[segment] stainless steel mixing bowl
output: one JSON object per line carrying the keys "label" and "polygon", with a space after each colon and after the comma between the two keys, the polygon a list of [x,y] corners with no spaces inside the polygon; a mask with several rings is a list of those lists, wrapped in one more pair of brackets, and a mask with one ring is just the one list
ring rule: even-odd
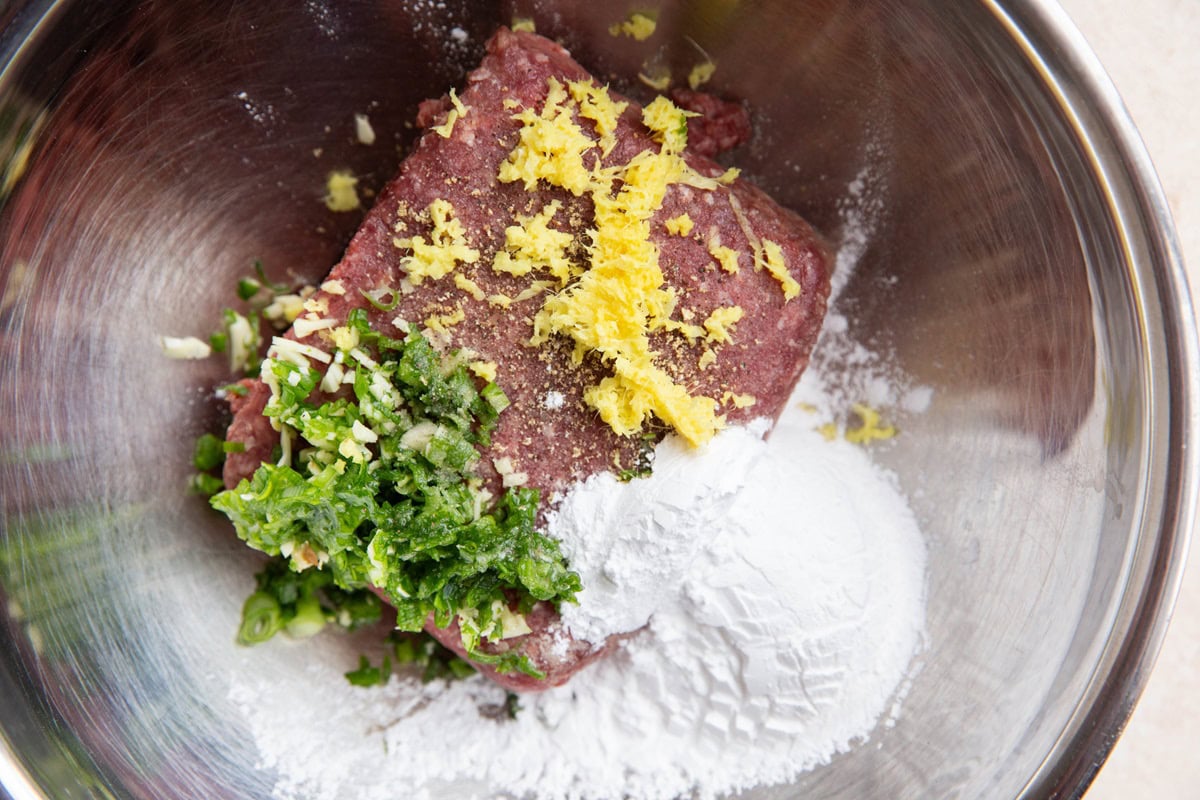
{"label": "stainless steel mixing bowl", "polygon": [[[227,527],[183,491],[191,439],[213,421],[208,389],[223,377],[220,363],[168,363],[158,352],[157,333],[206,334],[252,260],[314,280],[336,260],[357,220],[322,206],[325,172],[343,166],[377,189],[396,168],[417,102],[459,81],[493,27],[521,12],[570,45],[585,64],[624,87],[648,58],[681,73],[705,51],[719,64],[712,88],[747,100],[758,124],[755,145],[737,157],[750,175],[833,237],[845,240],[853,208],[872,213],[859,267],[842,295],[855,333],[935,392],[928,412],[903,419],[903,435],[880,455],[898,473],[929,538],[928,637],[896,724],[789,786],[747,793],[746,797],[1073,797],[1082,794],[1129,715],[1164,632],[1194,511],[1197,358],[1192,314],[1167,208],[1143,149],[1111,86],[1060,9],[1036,0],[791,0],[659,2],[659,32],[651,47],[606,33],[625,4],[384,0],[143,1],[11,2],[1,8],[0,184],[0,590],[8,612],[0,622],[0,781],[12,797],[268,798],[273,784],[229,698],[236,620],[254,567]],[[354,142],[352,114],[367,111],[384,143],[369,148]]]}

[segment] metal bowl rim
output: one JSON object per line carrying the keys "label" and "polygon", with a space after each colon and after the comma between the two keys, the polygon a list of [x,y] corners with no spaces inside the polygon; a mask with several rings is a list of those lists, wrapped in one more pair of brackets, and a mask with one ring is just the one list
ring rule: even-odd
{"label": "metal bowl rim", "polygon": [[[1200,377],[1200,345],[1182,252],[1169,206],[1147,149],[1113,82],[1066,11],[1053,0],[982,0],[982,4],[1007,28],[1014,41],[1028,56],[1033,53],[1026,35],[1053,45],[1035,53],[1045,66],[1068,79],[1102,125],[1098,131],[1080,126],[1075,131],[1085,142],[1102,135],[1118,157],[1103,165],[1115,169],[1103,184],[1114,207],[1131,207],[1143,219],[1157,223],[1144,229],[1148,246],[1137,263],[1149,262],[1153,273],[1149,277],[1161,301],[1167,352],[1178,357],[1162,366],[1170,395],[1168,472],[1160,508],[1164,526],[1157,532],[1148,583],[1141,588],[1133,613],[1126,621],[1127,635],[1109,639],[1100,657],[1114,663],[1113,671],[1094,677],[1084,696],[1095,696],[1095,703],[1078,709],[1022,792],[1022,796],[1082,796],[1115,744],[1147,682],[1163,642],[1181,585],[1191,536],[1196,520],[1200,477],[1200,449],[1193,442],[1200,427],[1200,395],[1191,388]],[[0,35],[0,85],[6,81],[9,72],[27,53],[29,44],[60,8],[62,0],[43,0]],[[4,733],[0,730],[0,787],[15,800],[42,800],[45,796]],[[1059,101],[1070,107],[1071,100],[1059,94]]]}

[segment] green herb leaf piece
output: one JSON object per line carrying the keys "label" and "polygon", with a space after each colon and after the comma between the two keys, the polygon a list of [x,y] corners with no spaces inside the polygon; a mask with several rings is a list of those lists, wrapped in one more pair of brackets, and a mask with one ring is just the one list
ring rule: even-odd
{"label": "green herb leaf piece", "polygon": [[372,667],[366,656],[360,656],[358,669],[344,673],[346,678],[351,685],[362,687],[371,687],[385,684],[390,674],[390,665],[386,656],[381,667]]}
{"label": "green herb leaf piece", "polygon": [[258,280],[248,278],[244,278],[238,281],[237,290],[238,298],[244,301],[248,301],[256,295],[263,286]]}
{"label": "green herb leaf piece", "polygon": [[284,629],[288,636],[298,639],[309,638],[320,632],[326,625],[325,614],[318,599],[314,593],[301,598],[296,603],[294,616],[285,624]]}
{"label": "green herb leaf piece", "polygon": [[188,493],[211,497],[224,490],[224,483],[219,477],[206,473],[198,473],[191,476],[188,485]]}
{"label": "green herb leaf piece", "polygon": [[225,453],[223,440],[211,433],[206,433],[198,438],[195,445],[193,459],[194,466],[199,470],[206,471],[214,469],[223,463]]}
{"label": "green herb leaf piece", "polygon": [[266,277],[263,262],[259,259],[255,259],[253,263],[255,274],[257,277],[257,281],[261,286],[265,286],[272,294],[281,294],[289,292],[291,287],[288,283],[273,283]]}

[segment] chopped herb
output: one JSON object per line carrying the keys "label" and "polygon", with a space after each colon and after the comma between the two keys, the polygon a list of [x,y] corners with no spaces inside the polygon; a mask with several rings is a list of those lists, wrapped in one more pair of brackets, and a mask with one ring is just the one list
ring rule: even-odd
{"label": "chopped herb", "polygon": [[519,702],[519,696],[515,693],[510,691],[506,693],[505,703],[504,704],[505,710],[509,718],[515,720],[522,708]]}
{"label": "chopped herb", "polygon": [[197,439],[194,450],[193,463],[196,468],[203,471],[209,471],[223,464],[225,451],[223,441],[212,433],[205,433]]}
{"label": "chopped herb", "polygon": [[388,304],[384,304],[373,294],[364,290],[360,289],[360,294],[377,310],[383,312],[389,312],[394,310],[399,304],[402,295],[397,291],[393,290],[389,290],[392,298]]}
{"label": "chopped herb", "polygon": [[422,681],[427,683],[436,680],[454,680],[469,677],[475,673],[474,667],[426,633],[407,633],[395,631],[388,637],[392,647],[391,657],[397,665],[410,665],[422,668],[421,677]]}
{"label": "chopped herb", "polygon": [[253,263],[257,281],[261,286],[265,286],[271,293],[276,294],[286,293],[291,290],[291,286],[286,283],[273,283],[266,277],[263,262],[259,259],[255,259]]}
{"label": "chopped herb", "polygon": [[205,473],[198,473],[191,476],[188,485],[188,491],[193,494],[208,496],[213,496],[225,489],[222,481],[219,477]]}
{"label": "chopped herb", "polygon": [[225,352],[228,342],[228,334],[221,332],[210,334],[209,340],[210,346],[214,352],[219,353]]}
{"label": "chopped herb", "polygon": [[217,391],[242,397],[245,397],[249,391],[248,387],[240,383],[233,383],[220,386]]}
{"label": "chopped herb", "polygon": [[320,632],[326,625],[325,613],[315,593],[299,598],[296,603],[294,616],[284,625],[284,630],[290,637],[298,639],[309,638]]}
{"label": "chopped herb", "polygon": [[655,450],[655,443],[658,437],[654,432],[648,432],[639,436],[639,449],[635,459],[634,467],[618,471],[617,476],[620,481],[627,482],[635,479],[649,477],[652,473]]}
{"label": "chopped herb", "polygon": [[261,590],[255,592],[248,597],[243,606],[242,621],[238,634],[238,642],[245,644],[256,644],[268,640],[283,628],[284,623],[280,603],[273,594]]}
{"label": "chopped herb", "polygon": [[201,472],[193,474],[189,480],[188,489],[190,493],[211,496],[223,490],[224,484],[220,477],[212,473],[222,466],[230,444],[213,434],[207,432],[196,439],[193,452],[193,466]]}
{"label": "chopped herb", "polygon": [[569,570],[556,542],[535,530],[539,493],[531,488],[511,488],[486,508],[474,484],[479,444],[485,444],[507,399],[494,383],[478,392],[460,353],[443,356],[417,331],[398,341],[372,329],[362,308],[352,312],[346,324],[356,333],[357,345],[341,352],[342,362],[355,365],[353,396],[320,402],[312,396],[322,374],[301,360],[267,359],[261,373],[273,393],[264,410],[289,437],[292,431],[304,443],[292,442],[291,456],[260,467],[251,478],[211,499],[212,506],[226,514],[246,543],[270,555],[288,557],[295,576],[324,575],[326,581],[347,592],[361,592],[371,585],[383,591],[396,610],[398,630],[419,632],[431,615],[440,628],[459,617],[463,644],[472,660],[541,677],[524,656],[514,651],[492,656],[481,649],[482,641],[504,638],[504,618],[511,618],[513,603],[526,610],[534,601],[571,602],[580,587],[578,575]]}
{"label": "chopped herb", "polygon": [[475,674],[475,669],[471,664],[460,658],[456,657],[447,662],[446,666],[451,678],[456,679],[462,679]]}
{"label": "chopped herb", "polygon": [[391,664],[389,658],[385,655],[380,667],[371,667],[367,656],[360,656],[358,669],[344,673],[347,680],[353,685],[361,687],[368,687],[386,684],[390,676]]}
{"label": "chopped herb", "polygon": [[400,633],[393,631],[387,639],[391,646],[383,657],[380,667],[373,667],[368,656],[360,655],[358,668],[344,674],[348,681],[355,686],[368,687],[386,684],[393,673],[393,666],[420,668],[421,681],[427,683],[437,680],[451,681],[465,678],[475,674],[475,668],[427,634]]}
{"label": "chopped herb", "polygon": [[508,408],[510,402],[502,390],[494,383],[488,383],[481,391],[481,395],[495,411],[498,414]]}
{"label": "chopped herb", "polygon": [[[277,558],[270,561],[256,576],[257,589],[245,603],[238,641],[244,644],[260,644],[282,630],[293,638],[308,638],[321,631],[328,624],[334,624],[348,631],[376,623],[382,618],[382,603],[374,594],[366,590],[346,591],[334,585],[331,574],[322,570],[292,571],[285,559]],[[272,624],[266,625],[263,619],[268,619]]]}
{"label": "chopped herb", "polygon": [[238,297],[244,301],[248,301],[252,298],[262,289],[262,285],[258,280],[245,278],[238,281],[237,292]]}

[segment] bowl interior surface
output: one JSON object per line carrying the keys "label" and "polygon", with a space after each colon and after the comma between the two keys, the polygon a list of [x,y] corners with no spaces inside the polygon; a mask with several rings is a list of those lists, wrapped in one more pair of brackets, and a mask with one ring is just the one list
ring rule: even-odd
{"label": "bowl interior surface", "polygon": [[[10,612],[0,624],[0,738],[15,756],[8,775],[51,796],[171,798],[270,797],[273,784],[229,698],[230,673],[246,658],[231,638],[256,564],[200,498],[183,496],[192,441],[216,419],[209,390],[225,378],[218,362],[167,362],[158,351],[158,334],[206,335],[255,258],[276,272],[316,282],[339,257],[360,217],[329,212],[321,201],[328,170],[350,168],[368,190],[382,187],[412,141],[416,104],[460,82],[495,26],[529,15],[599,77],[644,98],[634,77],[649,56],[683,74],[702,52],[719,64],[711,90],[747,101],[757,126],[753,143],[733,158],[755,181],[858,257],[838,302],[855,336],[934,391],[929,410],[899,418],[903,434],[877,456],[899,476],[929,543],[927,646],[914,666],[896,723],[789,786],[747,791],[745,797],[994,797],[1083,792],[1136,694],[1135,668],[1148,656],[1182,547],[1186,383],[1168,232],[1120,159],[1123,145],[1072,78],[1079,65],[1053,48],[1053,15],[1037,4],[941,3],[933,0],[660,2],[654,48],[606,32],[625,9],[583,2],[115,2],[80,1],[6,10],[9,66],[0,78],[4,181],[0,188],[0,591]],[[367,111],[384,144],[365,148],[354,141],[353,114]],[[253,656],[285,680],[294,651]],[[326,637],[318,646],[356,652],[354,643]]]}

